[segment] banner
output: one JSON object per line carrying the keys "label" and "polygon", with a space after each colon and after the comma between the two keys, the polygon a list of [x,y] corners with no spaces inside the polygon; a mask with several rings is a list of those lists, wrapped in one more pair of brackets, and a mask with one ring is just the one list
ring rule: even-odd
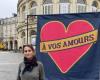
{"label": "banner", "polygon": [[100,76],[100,40],[100,13],[78,13],[76,14],[64,14],[46,15],[41,15],[37,16],[38,21],[37,22],[37,29],[36,48],[36,53],[39,60],[43,63],[46,77],[46,80],[100,80],[99,78]]}

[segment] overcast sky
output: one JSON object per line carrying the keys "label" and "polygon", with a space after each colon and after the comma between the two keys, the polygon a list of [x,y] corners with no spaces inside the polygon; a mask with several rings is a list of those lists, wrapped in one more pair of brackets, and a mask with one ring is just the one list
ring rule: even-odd
{"label": "overcast sky", "polygon": [[0,18],[12,17],[12,13],[17,13],[17,6],[18,0],[0,0]]}

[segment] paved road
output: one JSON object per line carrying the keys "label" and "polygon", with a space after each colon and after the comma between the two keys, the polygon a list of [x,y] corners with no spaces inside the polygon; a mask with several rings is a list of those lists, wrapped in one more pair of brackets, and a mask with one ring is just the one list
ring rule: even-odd
{"label": "paved road", "polygon": [[17,76],[18,68],[19,64],[23,59],[23,55],[20,53],[8,52],[4,52],[0,51],[0,80],[16,80]]}

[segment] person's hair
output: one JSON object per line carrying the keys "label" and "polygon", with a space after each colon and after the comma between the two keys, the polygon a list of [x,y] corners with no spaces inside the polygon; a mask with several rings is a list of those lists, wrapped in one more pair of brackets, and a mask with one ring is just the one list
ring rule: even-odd
{"label": "person's hair", "polygon": [[[39,66],[38,65],[36,56],[33,56],[32,60],[28,60],[25,56],[24,59],[24,61],[25,67],[23,71],[22,72],[22,76],[26,71],[30,71],[29,72],[33,70],[33,67]],[[35,50],[32,45],[27,44],[29,45],[24,45],[23,47],[23,51],[24,53],[24,48],[27,47],[31,48],[32,51],[36,51]]]}
{"label": "person's hair", "polygon": [[28,45],[23,45],[23,51],[24,53],[24,48],[27,47],[31,48],[33,52],[34,50],[35,52],[35,50],[31,44],[26,44]]}

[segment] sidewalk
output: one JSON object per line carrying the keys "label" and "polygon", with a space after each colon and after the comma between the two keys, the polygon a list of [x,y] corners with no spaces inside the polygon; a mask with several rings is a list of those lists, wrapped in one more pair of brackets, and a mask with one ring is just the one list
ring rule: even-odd
{"label": "sidewalk", "polygon": [[19,51],[1,51],[0,49],[0,53],[16,53],[23,54]]}
{"label": "sidewalk", "polygon": [[18,71],[19,64],[23,61],[23,54],[19,53],[15,53],[12,51],[0,51],[0,80],[16,80]]}
{"label": "sidewalk", "polygon": [[9,53],[13,51],[11,51],[0,51],[0,53]]}

